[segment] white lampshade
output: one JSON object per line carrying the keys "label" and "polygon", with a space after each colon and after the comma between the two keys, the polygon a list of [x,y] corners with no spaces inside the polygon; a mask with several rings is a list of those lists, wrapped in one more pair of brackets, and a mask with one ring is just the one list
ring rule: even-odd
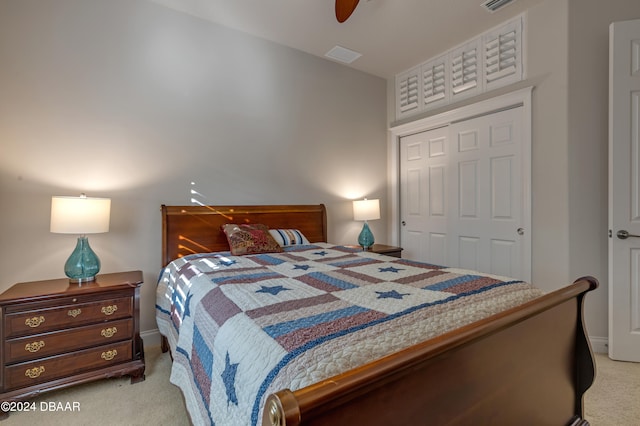
{"label": "white lampshade", "polygon": [[54,233],[81,234],[105,233],[109,231],[110,213],[110,208],[111,200],[107,198],[92,198],[84,196],[76,197],[52,196],[51,211],[50,231]]}
{"label": "white lampshade", "polygon": [[354,220],[363,221],[380,219],[380,207],[378,199],[374,199],[370,200],[365,199],[363,200],[359,200],[353,201],[353,208]]}

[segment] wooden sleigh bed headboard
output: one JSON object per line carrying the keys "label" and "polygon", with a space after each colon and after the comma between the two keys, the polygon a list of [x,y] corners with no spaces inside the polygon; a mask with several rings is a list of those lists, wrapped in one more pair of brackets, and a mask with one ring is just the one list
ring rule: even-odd
{"label": "wooden sleigh bed headboard", "polygon": [[166,266],[170,261],[188,254],[213,252],[230,250],[225,234],[221,230],[222,225],[230,223],[242,224],[247,223],[262,223],[273,229],[279,228],[296,229],[300,230],[310,242],[327,242],[327,227],[326,210],[323,204],[315,205],[271,205],[249,206],[161,206],[162,214],[162,266]]}

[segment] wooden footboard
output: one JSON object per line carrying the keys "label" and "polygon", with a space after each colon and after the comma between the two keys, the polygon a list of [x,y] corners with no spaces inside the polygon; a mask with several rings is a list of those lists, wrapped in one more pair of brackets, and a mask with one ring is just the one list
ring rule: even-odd
{"label": "wooden footboard", "polygon": [[272,426],[321,425],[405,425],[522,424],[549,425],[588,424],[583,418],[583,394],[593,383],[595,366],[583,319],[583,300],[586,293],[598,287],[597,279],[585,277],[568,286],[523,305],[461,328],[343,374],[296,391],[283,390],[269,396],[264,410],[263,425]]}

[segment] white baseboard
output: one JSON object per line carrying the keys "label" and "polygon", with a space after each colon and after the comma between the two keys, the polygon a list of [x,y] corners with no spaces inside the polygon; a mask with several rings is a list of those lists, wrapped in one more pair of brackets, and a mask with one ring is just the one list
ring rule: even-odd
{"label": "white baseboard", "polygon": [[595,353],[608,354],[608,338],[605,337],[589,336],[589,339],[592,347],[592,351]]}
{"label": "white baseboard", "polygon": [[158,329],[154,329],[152,330],[144,331],[139,334],[143,340],[145,347],[152,347],[161,345],[161,336]]}

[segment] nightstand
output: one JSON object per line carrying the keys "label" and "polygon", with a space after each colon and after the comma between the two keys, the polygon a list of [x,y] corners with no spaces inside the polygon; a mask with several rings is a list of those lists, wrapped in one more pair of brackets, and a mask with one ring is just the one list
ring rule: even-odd
{"label": "nightstand", "polygon": [[401,253],[403,249],[400,247],[386,245],[380,244],[374,244],[368,251],[379,254],[382,254],[394,257],[401,258]]}
{"label": "nightstand", "polygon": [[[0,352],[0,401],[17,401],[24,400],[44,392],[104,378],[130,375],[132,384],[144,380],[145,365],[143,343],[139,333],[139,289],[143,281],[141,270],[128,272],[97,275],[96,281],[74,285],[67,279],[61,279],[20,283],[16,284],[0,295],[0,315],[2,319],[0,334],[2,345]],[[0,411],[0,417],[7,414]]]}
{"label": "nightstand", "polygon": [[[382,254],[394,257],[401,258],[401,253],[403,248],[399,247],[380,244],[375,244],[370,247],[367,251],[379,254]],[[351,245],[347,247],[360,248],[361,250],[361,246]]]}

